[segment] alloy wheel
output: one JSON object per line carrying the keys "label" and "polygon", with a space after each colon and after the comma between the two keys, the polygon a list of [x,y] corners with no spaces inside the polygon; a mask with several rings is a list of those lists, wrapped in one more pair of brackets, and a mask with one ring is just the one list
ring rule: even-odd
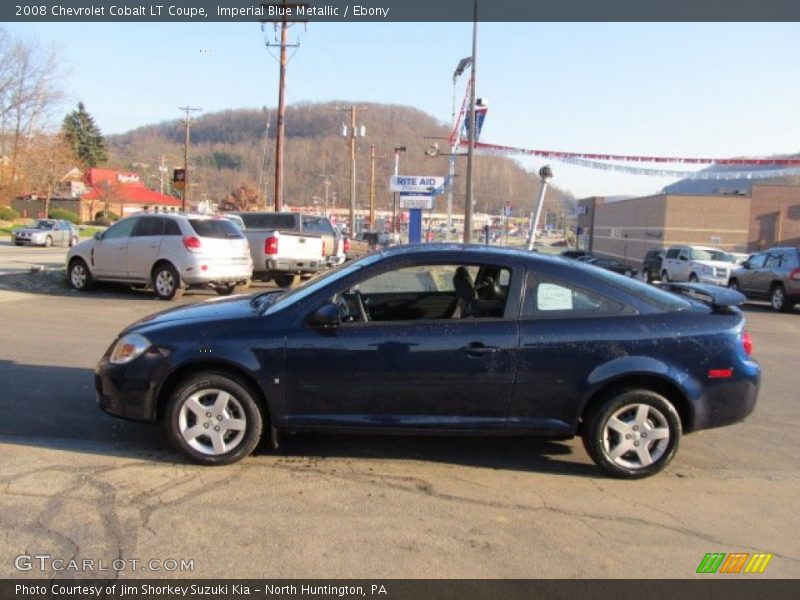
{"label": "alloy wheel", "polygon": [[663,413],[653,406],[638,403],[626,405],[614,412],[603,425],[603,445],[605,453],[612,462],[626,469],[639,469],[647,467],[661,459],[667,450],[671,435],[669,422]]}
{"label": "alloy wheel", "polygon": [[181,406],[178,418],[178,425],[181,435],[187,444],[196,451],[206,455],[215,456],[223,455],[237,448],[244,438],[247,427],[246,414],[239,400],[226,391],[218,389],[203,389],[191,394]]}

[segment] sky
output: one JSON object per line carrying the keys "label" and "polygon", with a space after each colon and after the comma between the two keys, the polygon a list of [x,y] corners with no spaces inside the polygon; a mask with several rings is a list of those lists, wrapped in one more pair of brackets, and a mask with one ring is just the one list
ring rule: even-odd
{"label": "sky", "polygon": [[[477,95],[488,99],[489,109],[481,136],[483,142],[530,149],[633,155],[747,157],[800,152],[800,23],[480,23],[478,28]],[[200,107],[206,113],[235,108],[276,107],[278,92],[277,52],[264,44],[277,41],[271,26],[264,33],[258,23],[8,23],[1,26],[11,33],[58,47],[64,63],[65,101],[59,119],[82,100],[104,134],[121,133],[143,125],[181,118],[180,106]],[[461,58],[471,55],[472,23],[314,23],[292,27],[289,40],[301,46],[291,50],[287,74],[287,102],[374,102],[409,105],[425,111],[444,123],[452,121],[453,71]],[[653,194],[677,179],[609,172],[540,159],[524,159],[521,164],[533,170],[550,163],[555,176],[550,182],[578,197]],[[447,170],[444,158],[428,172],[413,175],[438,175]],[[466,79],[457,81],[456,92],[460,103]],[[390,147],[404,140],[381,140]],[[666,167],[680,170],[692,167],[674,165]]]}

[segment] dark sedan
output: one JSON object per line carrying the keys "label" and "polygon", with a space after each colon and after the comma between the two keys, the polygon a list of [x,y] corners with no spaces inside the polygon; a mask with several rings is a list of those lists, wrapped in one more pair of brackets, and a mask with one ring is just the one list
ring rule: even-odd
{"label": "dark sedan", "polygon": [[162,423],[173,445],[192,460],[205,464],[229,464],[251,453],[266,430],[276,445],[279,434],[313,430],[370,433],[457,433],[542,436],[562,439],[580,435],[591,458],[612,476],[635,478],[657,473],[672,460],[683,433],[739,422],[754,409],[761,376],[738,305],[745,299],[738,292],[715,286],[672,284],[673,293],[613,273],[557,257],[486,246],[428,245],[395,247],[349,263],[295,289],[205,302],[156,314],[125,328],[97,365],[96,385],[100,407],[115,416]]}
{"label": "dark sedan", "polygon": [[614,259],[597,257],[592,257],[582,260],[580,257],[578,260],[585,263],[620,274],[630,277],[636,276],[636,270]]}

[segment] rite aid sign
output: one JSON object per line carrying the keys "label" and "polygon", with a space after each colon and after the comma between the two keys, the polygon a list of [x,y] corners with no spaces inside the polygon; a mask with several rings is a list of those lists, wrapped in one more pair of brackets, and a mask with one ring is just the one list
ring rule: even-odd
{"label": "rite aid sign", "polygon": [[401,192],[421,194],[430,193],[444,186],[444,177],[410,176],[392,176],[390,179],[390,191],[395,192]]}

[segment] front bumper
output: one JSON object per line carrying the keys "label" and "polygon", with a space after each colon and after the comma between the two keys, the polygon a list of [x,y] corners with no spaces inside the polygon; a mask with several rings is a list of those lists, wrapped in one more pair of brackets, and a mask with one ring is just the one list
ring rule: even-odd
{"label": "front bumper", "polygon": [[29,237],[22,237],[12,236],[12,240],[14,244],[30,245],[35,246],[44,246],[45,242],[44,239],[37,239],[35,240]]}
{"label": "front bumper", "polygon": [[148,352],[126,365],[116,365],[109,363],[107,355],[102,358],[95,370],[95,379],[96,399],[99,408],[110,415],[127,419],[151,422],[157,420],[157,398],[161,383],[166,373],[166,366],[162,357],[156,352]]}

